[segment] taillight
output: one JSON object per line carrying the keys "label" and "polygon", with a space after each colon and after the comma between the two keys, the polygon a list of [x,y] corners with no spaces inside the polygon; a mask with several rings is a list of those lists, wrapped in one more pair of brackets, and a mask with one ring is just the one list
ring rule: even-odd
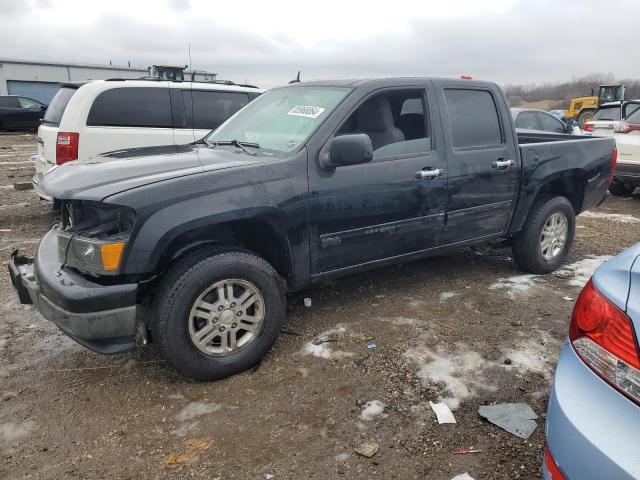
{"label": "taillight", "polygon": [[636,338],[632,323],[628,316],[598,291],[590,280],[579,296],[573,311],[569,333],[570,340],[574,349],[586,364],[606,381],[635,402],[640,403],[640,360]]}
{"label": "taillight", "polygon": [[550,475],[551,480],[566,480],[555,461],[549,450],[547,445],[545,443],[544,452],[545,465],[547,471]]}
{"label": "taillight", "polygon": [[78,159],[79,134],[72,132],[58,132],[56,146],[56,164],[60,165],[66,162]]}
{"label": "taillight", "polygon": [[614,177],[615,171],[617,164],[617,160],[618,154],[617,147],[612,148],[611,157],[611,168],[608,181],[610,186],[612,182]]}
{"label": "taillight", "polygon": [[582,128],[583,131],[589,132],[593,132],[595,129],[595,124],[589,123],[585,123]]}
{"label": "taillight", "polygon": [[640,131],[640,124],[631,124],[624,122],[619,123],[614,130],[615,133],[620,133],[625,134],[629,133],[633,131]]}

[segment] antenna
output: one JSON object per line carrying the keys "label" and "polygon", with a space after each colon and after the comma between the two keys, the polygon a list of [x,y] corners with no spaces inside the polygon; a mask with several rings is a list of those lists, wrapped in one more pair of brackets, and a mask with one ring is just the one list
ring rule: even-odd
{"label": "antenna", "polygon": [[301,81],[300,78],[300,70],[298,70],[297,75],[297,77],[289,82],[288,82],[289,84],[298,83]]}

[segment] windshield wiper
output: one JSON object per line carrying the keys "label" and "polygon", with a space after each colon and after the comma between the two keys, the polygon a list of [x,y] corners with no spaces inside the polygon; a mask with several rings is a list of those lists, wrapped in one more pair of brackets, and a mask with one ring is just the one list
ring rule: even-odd
{"label": "windshield wiper", "polygon": [[240,141],[236,139],[232,139],[234,140],[230,140],[214,141],[210,142],[206,140],[205,141],[209,146],[228,145],[234,146],[240,148],[248,154],[254,156],[258,153],[250,151],[247,147],[256,148],[256,149],[260,148],[258,143]]}

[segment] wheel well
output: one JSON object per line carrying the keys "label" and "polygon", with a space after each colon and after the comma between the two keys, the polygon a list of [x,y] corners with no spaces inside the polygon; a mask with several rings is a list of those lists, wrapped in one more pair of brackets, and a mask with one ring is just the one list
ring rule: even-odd
{"label": "wheel well", "polygon": [[542,186],[538,192],[536,200],[543,196],[562,196],[568,199],[572,205],[576,216],[581,210],[584,197],[584,182],[582,176],[578,175],[572,175],[555,179]]}
{"label": "wheel well", "polygon": [[162,254],[158,270],[163,269],[185,255],[198,249],[215,245],[234,247],[248,250],[262,257],[273,266],[279,274],[286,278],[292,277],[293,271],[293,265],[290,247],[285,230],[276,222],[261,218],[253,218],[236,221],[232,221],[199,228],[182,234],[172,241]]}

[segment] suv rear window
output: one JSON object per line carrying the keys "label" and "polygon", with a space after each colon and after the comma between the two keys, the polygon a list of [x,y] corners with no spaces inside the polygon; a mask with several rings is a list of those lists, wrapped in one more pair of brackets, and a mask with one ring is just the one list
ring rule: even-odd
{"label": "suv rear window", "polygon": [[216,91],[200,91],[194,90],[192,93],[193,117],[193,129],[206,129],[211,130],[218,127],[227,119],[251,101],[247,93],[243,93]]}
{"label": "suv rear window", "polygon": [[77,89],[73,88],[65,87],[58,90],[58,91],[53,98],[50,103],[43,118],[42,123],[58,126],[59,125],[65,110],[72,96],[76,93]]}
{"label": "suv rear window", "polygon": [[485,90],[459,89],[446,89],[444,92],[451,125],[454,148],[493,146],[502,144],[502,134],[496,106],[492,94]]}
{"label": "suv rear window", "polygon": [[172,128],[172,121],[169,89],[156,87],[125,87],[108,90],[100,94],[94,101],[87,119],[87,126],[112,126],[135,127]]}
{"label": "suv rear window", "polygon": [[597,110],[591,118],[591,120],[610,121],[619,121],[621,112],[619,106],[611,107],[601,108]]}

